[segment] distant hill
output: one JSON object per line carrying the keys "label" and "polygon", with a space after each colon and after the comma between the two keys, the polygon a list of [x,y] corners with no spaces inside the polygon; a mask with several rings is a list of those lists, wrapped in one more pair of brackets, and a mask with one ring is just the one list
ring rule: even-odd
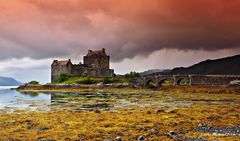
{"label": "distant hill", "polygon": [[170,72],[170,70],[158,69],[150,69],[152,70],[148,70],[140,73],[140,76],[145,76],[149,75],[162,73],[166,73]]}
{"label": "distant hill", "polygon": [[194,65],[186,68],[183,67],[179,68],[174,68],[171,72],[171,74],[233,74],[237,75],[236,74],[240,75],[240,55],[237,55],[235,56],[224,58],[213,60],[207,60]]}
{"label": "distant hill", "polygon": [[12,78],[4,77],[0,76],[0,86],[17,86],[22,84],[22,83]]}

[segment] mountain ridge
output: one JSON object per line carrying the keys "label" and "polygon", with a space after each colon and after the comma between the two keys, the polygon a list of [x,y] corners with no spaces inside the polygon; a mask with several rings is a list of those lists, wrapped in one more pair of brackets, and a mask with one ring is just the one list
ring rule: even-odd
{"label": "mountain ridge", "polygon": [[15,79],[10,77],[6,77],[0,76],[0,86],[17,86],[22,84],[23,83],[16,80]]}
{"label": "mountain ridge", "polygon": [[208,59],[204,61],[198,63],[188,67],[181,67],[172,69],[170,73],[173,74],[225,74],[240,75],[240,55],[236,55],[234,56],[233,56],[222,58],[212,60]]}

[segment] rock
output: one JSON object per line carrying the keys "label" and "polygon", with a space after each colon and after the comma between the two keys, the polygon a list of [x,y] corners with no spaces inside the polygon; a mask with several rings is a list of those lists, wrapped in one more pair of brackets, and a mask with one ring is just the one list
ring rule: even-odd
{"label": "rock", "polygon": [[115,141],[122,141],[122,138],[118,136],[119,137],[116,137]]}
{"label": "rock", "polygon": [[104,86],[103,82],[101,82],[96,85],[99,87],[100,87]]}
{"label": "rock", "polygon": [[230,84],[239,84],[240,86],[240,80],[233,80],[235,81],[231,81]]}
{"label": "rock", "polygon": [[164,113],[166,111],[164,110],[160,109],[155,112],[157,113]]}
{"label": "rock", "polygon": [[224,87],[231,87],[236,88],[234,87],[239,88],[240,86],[240,84],[229,84]]}
{"label": "rock", "polygon": [[177,113],[177,110],[175,109],[171,109],[164,112],[168,113]]}
{"label": "rock", "polygon": [[103,141],[112,141],[112,139],[106,139]]}
{"label": "rock", "polygon": [[198,127],[198,131],[204,133],[216,134],[225,135],[240,135],[240,125],[231,127],[213,127],[210,125],[205,125],[199,124]]}
{"label": "rock", "polygon": [[151,111],[147,111],[147,114],[151,114]]}
{"label": "rock", "polygon": [[173,131],[169,131],[168,134],[169,137],[172,137],[176,135],[177,134]]}
{"label": "rock", "polygon": [[139,136],[137,140],[140,141],[141,141],[145,140],[144,136]]}
{"label": "rock", "polygon": [[120,88],[129,87],[129,83],[121,83],[123,84],[119,84],[118,83],[117,88]]}
{"label": "rock", "polygon": [[121,83],[123,84],[121,85],[126,87],[130,85],[129,83]]}
{"label": "rock", "polygon": [[148,134],[149,136],[154,134],[156,131],[155,129],[152,129],[148,131]]}
{"label": "rock", "polygon": [[98,109],[97,109],[93,112],[97,113],[101,113],[102,112]]}
{"label": "rock", "polygon": [[110,86],[110,87],[114,85],[112,84],[104,84],[104,86]]}
{"label": "rock", "polygon": [[137,85],[134,85],[133,88],[139,88],[141,86]]}
{"label": "rock", "polygon": [[187,138],[183,141],[207,141],[207,140],[200,138]]}

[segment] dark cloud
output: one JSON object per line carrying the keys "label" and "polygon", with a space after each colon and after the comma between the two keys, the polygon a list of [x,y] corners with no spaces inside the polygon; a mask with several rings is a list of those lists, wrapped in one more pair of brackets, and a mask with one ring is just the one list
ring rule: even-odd
{"label": "dark cloud", "polygon": [[112,55],[113,61],[120,61],[125,58],[132,58],[137,55],[142,56],[146,56],[158,50],[165,49],[192,50],[205,50],[212,51],[224,49],[240,49],[240,12],[239,8],[240,4],[240,0],[203,0],[199,1],[185,0],[127,0],[68,0],[51,0],[47,1],[39,0],[13,0],[9,2],[1,1],[0,12],[0,38],[1,52],[0,58],[5,59],[8,57],[16,57],[20,58],[26,56],[34,58],[63,57],[69,56],[74,57],[86,52],[89,49],[95,49],[106,48]]}

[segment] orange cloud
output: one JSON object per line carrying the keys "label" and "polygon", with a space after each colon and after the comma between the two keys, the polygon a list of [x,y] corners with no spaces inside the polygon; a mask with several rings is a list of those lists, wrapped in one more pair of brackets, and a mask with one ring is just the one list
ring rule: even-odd
{"label": "orange cloud", "polygon": [[[0,41],[5,43],[2,47],[2,52],[8,52],[8,56],[22,57],[27,55],[34,58],[44,58],[52,56],[61,56],[78,55],[77,52],[81,52],[91,48],[100,48],[105,47],[112,53],[116,54],[113,59],[117,61],[137,55],[148,55],[155,51],[163,49],[196,50],[202,49],[207,50],[215,50],[240,47],[240,8],[240,0],[199,0],[197,1],[189,0],[101,0],[14,0],[8,1],[4,0],[0,0]],[[9,51],[9,47],[17,52],[23,50],[25,51],[20,54],[13,51]],[[8,57],[3,55],[2,58]]]}

